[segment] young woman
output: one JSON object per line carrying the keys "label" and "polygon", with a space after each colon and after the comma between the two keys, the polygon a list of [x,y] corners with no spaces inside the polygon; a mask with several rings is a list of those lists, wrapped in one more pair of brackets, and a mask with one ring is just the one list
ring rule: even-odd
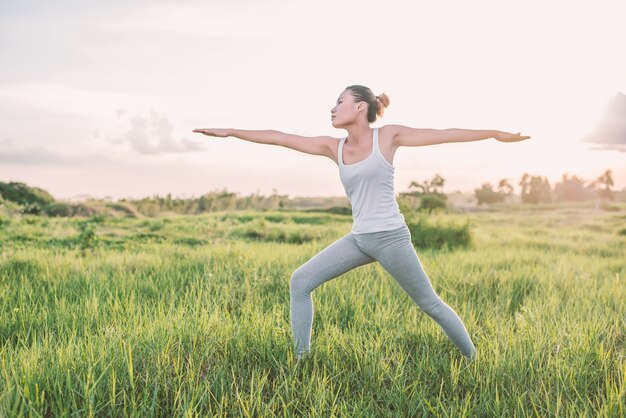
{"label": "young woman", "polygon": [[400,146],[420,146],[454,142],[465,142],[491,138],[504,142],[522,141],[531,137],[494,130],[438,129],[417,129],[399,125],[388,125],[378,128],[371,128],[370,123],[375,122],[389,104],[389,98],[384,94],[376,97],[369,88],[355,84],[344,90],[331,110],[332,127],[347,130],[347,136],[340,138],[326,136],[304,137],[271,130],[195,129],[194,132],[216,137],[234,137],[253,142],[283,146],[306,153],[328,157],[338,165],[340,178],[352,206],[353,224],[350,232],[321,251],[294,272],[290,282],[290,309],[295,358],[296,362],[310,351],[310,339],[314,312],[311,293],[322,284],[359,266],[378,261],[427,315],[435,320],[466,358],[474,358],[476,351],[463,323],[456,313],[436,294],[411,243],[411,236],[395,199],[393,157]]}

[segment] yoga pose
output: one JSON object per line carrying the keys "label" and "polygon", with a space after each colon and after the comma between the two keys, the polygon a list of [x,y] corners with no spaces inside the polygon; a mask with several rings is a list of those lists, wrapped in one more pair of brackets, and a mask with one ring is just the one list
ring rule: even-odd
{"label": "yoga pose", "polygon": [[454,142],[465,142],[492,138],[504,142],[522,141],[531,137],[496,130],[438,129],[417,129],[399,125],[388,125],[377,128],[369,127],[390,103],[386,93],[376,97],[366,86],[352,85],[344,90],[331,110],[332,127],[347,130],[347,137],[337,138],[328,136],[306,137],[270,130],[210,129],[195,129],[194,132],[216,137],[234,137],[253,142],[283,146],[306,153],[328,157],[338,165],[340,178],[352,206],[353,224],[351,231],[324,249],[296,270],[290,279],[290,311],[295,360],[299,360],[310,351],[310,339],[314,312],[311,293],[322,284],[359,266],[378,261],[424,312],[436,321],[450,339],[467,358],[474,358],[476,350],[461,319],[435,292],[411,243],[411,236],[395,198],[393,157],[400,146],[421,146]]}

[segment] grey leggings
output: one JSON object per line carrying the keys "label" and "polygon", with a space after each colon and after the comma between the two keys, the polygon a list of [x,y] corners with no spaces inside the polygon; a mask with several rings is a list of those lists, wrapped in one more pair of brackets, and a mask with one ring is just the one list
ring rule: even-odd
{"label": "grey leggings", "polygon": [[390,274],[418,305],[423,311],[431,317],[442,327],[444,332],[466,357],[475,357],[475,348],[460,318],[435,292],[424,270],[412,245],[410,232],[405,225],[395,230],[360,234],[348,233],[324,249],[296,270],[291,277],[290,288],[290,311],[295,355],[302,355],[310,350],[310,340],[314,310],[311,296],[311,292],[324,283],[357,267],[376,261]]}

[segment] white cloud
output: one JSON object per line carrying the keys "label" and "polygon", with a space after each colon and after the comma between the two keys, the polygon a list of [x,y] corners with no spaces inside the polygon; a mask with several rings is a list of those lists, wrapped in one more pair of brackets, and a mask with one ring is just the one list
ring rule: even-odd
{"label": "white cloud", "polygon": [[585,139],[585,142],[590,142],[599,146],[591,149],[612,150],[616,150],[622,152],[626,152],[626,95],[620,91],[608,104],[602,119],[592,134],[588,135]]}
{"label": "white cloud", "polygon": [[[174,139],[173,134],[173,127],[165,114],[152,111],[149,116],[135,115],[129,118],[126,122],[128,126],[126,131],[122,135],[110,138],[109,140],[112,144],[119,145],[129,144],[133,150],[140,154],[153,155],[171,153],[179,153],[203,151],[207,150],[200,142],[189,140],[184,137],[179,140]],[[124,112],[117,111],[118,119],[124,119]]]}
{"label": "white cloud", "polygon": [[95,163],[111,163],[112,161],[104,155],[96,153],[87,153],[83,154],[74,152],[65,152],[59,151],[53,147],[24,145],[16,144],[10,137],[0,142],[0,165],[6,165],[19,166],[23,165],[30,166],[73,166],[80,167],[84,170]]}

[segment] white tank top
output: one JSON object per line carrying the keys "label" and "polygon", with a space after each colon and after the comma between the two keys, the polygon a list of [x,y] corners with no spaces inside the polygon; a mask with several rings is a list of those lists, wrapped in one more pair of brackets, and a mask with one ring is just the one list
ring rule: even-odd
{"label": "white tank top", "polygon": [[403,227],[405,220],[395,199],[394,186],[394,167],[385,159],[380,151],[378,139],[378,128],[374,128],[372,150],[369,156],[357,163],[346,165],[343,161],[343,145],[347,137],[341,138],[338,148],[338,162],[340,178],[352,207],[353,224],[352,233],[356,234],[391,230]]}

